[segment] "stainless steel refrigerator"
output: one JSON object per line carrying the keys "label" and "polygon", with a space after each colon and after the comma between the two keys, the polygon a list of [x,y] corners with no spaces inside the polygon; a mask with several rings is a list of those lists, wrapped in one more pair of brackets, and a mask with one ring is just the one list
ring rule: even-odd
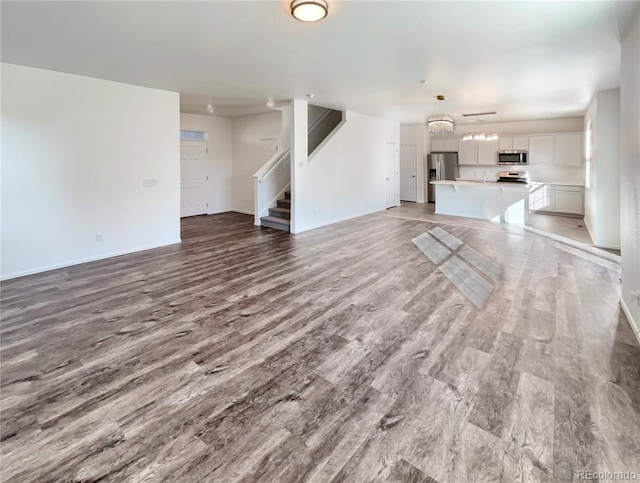
{"label": "stainless steel refrigerator", "polygon": [[431,185],[431,181],[450,180],[454,180],[459,177],[458,152],[433,152],[427,156],[428,202],[435,202],[435,186]]}

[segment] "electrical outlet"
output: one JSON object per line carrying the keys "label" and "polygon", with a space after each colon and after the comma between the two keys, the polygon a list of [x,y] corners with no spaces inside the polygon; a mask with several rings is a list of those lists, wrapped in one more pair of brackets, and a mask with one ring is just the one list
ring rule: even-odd
{"label": "electrical outlet", "polygon": [[103,235],[101,234],[96,234],[96,242],[102,242],[103,240]]}

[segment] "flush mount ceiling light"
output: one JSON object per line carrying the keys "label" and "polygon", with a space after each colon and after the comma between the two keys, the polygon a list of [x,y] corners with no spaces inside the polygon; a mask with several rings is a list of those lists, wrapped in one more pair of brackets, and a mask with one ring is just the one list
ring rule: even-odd
{"label": "flush mount ceiling light", "polygon": [[446,133],[452,133],[454,125],[452,117],[441,113],[442,109],[442,103],[446,98],[442,95],[438,95],[437,98],[439,102],[439,109],[440,113],[433,115],[428,118],[427,123],[428,131],[431,133],[441,134]]}
{"label": "flush mount ceiling light", "polygon": [[291,12],[292,16],[299,20],[306,22],[315,22],[324,19],[328,13],[328,4],[326,0],[293,0],[291,3]]}

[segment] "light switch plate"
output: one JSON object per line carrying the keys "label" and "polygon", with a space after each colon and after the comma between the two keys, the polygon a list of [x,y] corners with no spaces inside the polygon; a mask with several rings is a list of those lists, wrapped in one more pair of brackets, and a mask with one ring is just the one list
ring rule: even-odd
{"label": "light switch plate", "polygon": [[143,187],[156,187],[157,185],[157,179],[153,178],[149,178],[151,179],[143,179]]}

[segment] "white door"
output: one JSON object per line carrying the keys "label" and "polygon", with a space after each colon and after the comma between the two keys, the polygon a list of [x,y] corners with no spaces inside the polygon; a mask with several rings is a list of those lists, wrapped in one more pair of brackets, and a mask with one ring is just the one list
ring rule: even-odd
{"label": "white door", "polygon": [[207,213],[207,204],[206,187],[207,183],[206,166],[206,142],[200,141],[181,141],[181,217],[193,216]]}
{"label": "white door", "polygon": [[417,200],[417,149],[416,145],[402,145],[400,148],[400,200],[416,202]]}
{"label": "white door", "polygon": [[399,151],[397,143],[386,143],[385,154],[385,167],[386,189],[386,208],[397,206],[399,203],[399,170],[398,153]]}

